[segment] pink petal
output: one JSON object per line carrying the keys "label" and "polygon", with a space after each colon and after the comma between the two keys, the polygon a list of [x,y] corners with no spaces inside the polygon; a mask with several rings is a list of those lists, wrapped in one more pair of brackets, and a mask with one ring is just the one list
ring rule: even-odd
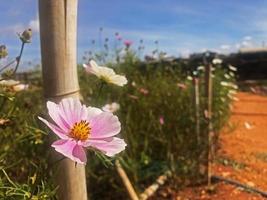
{"label": "pink petal", "polygon": [[86,105],[83,105],[81,108],[80,117],[78,117],[82,120],[87,120],[88,118],[88,107],[87,109]]}
{"label": "pink petal", "polygon": [[87,73],[95,74],[96,76],[98,69],[97,71],[98,67],[98,66],[96,62],[92,60],[91,60],[88,65],[84,64],[83,65],[83,66],[85,69]]}
{"label": "pink petal", "polygon": [[116,154],[117,154],[124,150],[127,145],[124,141],[125,140],[115,137],[114,137],[110,140],[91,140],[85,145],[87,146],[91,146],[105,153],[105,155],[112,157],[113,156]]}
{"label": "pink petal", "polygon": [[78,143],[84,147],[92,146],[92,144],[101,144],[105,143],[110,142],[112,141],[114,137],[108,137],[110,138],[95,139],[89,139],[83,142],[82,141],[78,141],[80,142]]}
{"label": "pink petal", "polygon": [[58,136],[62,139],[68,139],[68,136],[66,134],[66,132],[65,132],[60,128],[44,119],[40,117],[37,118],[39,119],[44,123]]}
{"label": "pink petal", "polygon": [[83,108],[79,100],[80,99],[66,98],[61,101],[59,105],[61,111],[61,115],[65,116],[66,119],[69,125],[71,126],[75,123],[81,121],[81,113],[83,109]]}
{"label": "pink petal", "polygon": [[70,125],[65,121],[67,120],[63,118],[65,117],[60,115],[61,112],[58,105],[50,101],[48,101],[47,104],[48,112],[50,116],[53,120],[60,128],[66,132],[70,129]]}
{"label": "pink petal", "polygon": [[97,68],[98,66],[98,65],[94,60],[90,60],[89,65],[93,68]]}
{"label": "pink petal", "polygon": [[94,73],[91,66],[89,65],[83,64],[83,66],[85,69],[87,73],[92,73],[93,74]]}
{"label": "pink petal", "polygon": [[98,139],[111,137],[119,133],[121,129],[121,125],[119,121],[117,116],[113,115],[112,113],[106,112],[102,112],[102,113],[98,115],[91,119],[90,124],[92,129],[90,138],[93,139]]}
{"label": "pink petal", "polygon": [[79,161],[75,161],[78,162],[84,164],[88,161],[87,160],[86,154],[82,146],[76,145],[73,150],[73,156],[76,158],[80,160],[80,162]]}
{"label": "pink petal", "polygon": [[72,140],[56,140],[51,146],[55,148],[56,151],[60,153],[74,161],[81,164],[85,164],[87,160],[85,151],[84,151],[82,147],[77,144],[78,143]]}
{"label": "pink petal", "polygon": [[87,116],[87,121],[89,121],[90,122],[93,118],[102,113],[104,112],[100,109],[95,107],[88,107],[87,110],[88,115]]}

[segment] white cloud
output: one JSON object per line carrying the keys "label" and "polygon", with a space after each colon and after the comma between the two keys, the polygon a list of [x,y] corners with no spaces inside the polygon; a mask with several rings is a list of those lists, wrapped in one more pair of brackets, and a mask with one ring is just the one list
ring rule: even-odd
{"label": "white cloud", "polygon": [[19,32],[23,31],[24,27],[23,24],[15,24],[15,25],[3,27],[0,29],[0,35],[4,35],[6,36],[12,34],[13,37],[13,34],[19,33]]}
{"label": "white cloud", "polygon": [[180,50],[180,57],[183,58],[189,58],[189,57],[192,52],[188,49],[184,49],[186,50]]}
{"label": "white cloud", "polygon": [[252,39],[252,37],[250,36],[245,36],[243,39],[243,40],[248,41]]}
{"label": "white cloud", "polygon": [[29,25],[28,23],[29,28],[31,28],[33,32],[34,32],[38,33],[39,31],[39,20],[37,17],[36,19],[30,20]]}
{"label": "white cloud", "polygon": [[[104,28],[103,36],[111,36],[111,41],[115,32],[119,32],[124,39],[130,39],[134,41],[134,47],[137,47],[139,39],[144,39],[145,51],[148,52],[155,48],[154,41],[159,40],[159,49],[175,55],[183,54],[187,54],[188,50],[191,52],[200,52],[201,48],[205,48],[219,52],[228,54],[237,50],[242,47],[251,47],[256,45],[267,39],[267,23],[265,19],[267,18],[267,13],[266,9],[261,9],[258,7],[253,7],[245,5],[235,4],[231,2],[226,6],[236,9],[237,12],[233,13],[232,19],[226,18],[221,19],[221,26],[224,26],[228,32],[224,31],[215,33],[211,30],[211,34],[196,34],[196,31],[184,30],[182,22],[169,24],[163,27],[157,27],[150,24],[143,28],[132,30],[113,27],[108,27]],[[192,15],[196,21],[192,24],[198,24],[199,22],[204,22],[205,16],[214,14],[211,9],[211,13],[205,12],[207,9],[200,6],[201,9],[192,8],[188,6],[182,5],[169,7],[163,6],[166,4],[157,4],[155,9],[160,12],[165,12],[167,11],[177,15]],[[79,28],[84,30],[79,30],[80,44],[85,44],[87,43],[82,41],[88,41],[88,36],[92,39],[96,39],[97,42],[98,35],[97,31],[93,31],[93,29],[97,30],[99,28],[94,28],[95,24],[91,24],[92,26],[86,30],[86,28]]]}
{"label": "white cloud", "polygon": [[1,27],[0,31],[0,35],[3,36],[13,36],[18,33],[22,33],[25,29],[30,28],[31,28],[33,32],[39,32],[39,21],[37,17],[36,19],[30,20],[28,24],[24,24],[20,23],[8,26],[2,27]]}
{"label": "white cloud", "polygon": [[228,50],[232,47],[230,45],[224,44],[219,47],[223,50]]}
{"label": "white cloud", "polygon": [[234,46],[232,45],[224,44],[220,46],[220,48],[219,52],[223,54],[228,54],[234,51],[235,51]]}
{"label": "white cloud", "polygon": [[236,50],[237,48],[238,50],[241,46],[241,44],[237,43],[235,45]]}
{"label": "white cloud", "polygon": [[247,47],[251,46],[251,43],[245,40],[243,42],[242,40],[241,46],[243,47]]}

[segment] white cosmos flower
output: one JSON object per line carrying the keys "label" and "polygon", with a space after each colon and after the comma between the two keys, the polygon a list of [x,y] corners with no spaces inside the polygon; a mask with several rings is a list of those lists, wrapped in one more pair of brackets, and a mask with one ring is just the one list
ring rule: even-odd
{"label": "white cosmos flower", "polygon": [[221,80],[220,85],[221,85],[225,87],[229,87],[234,89],[237,90],[238,88],[239,87],[235,84],[230,82],[222,81]]}
{"label": "white cosmos flower", "polygon": [[17,92],[25,90],[28,90],[29,86],[28,84],[16,84],[18,85],[14,85],[13,88],[14,91]]}
{"label": "white cosmos flower", "polygon": [[206,66],[198,66],[197,69],[199,71],[204,71],[205,67]]}
{"label": "white cosmos flower", "polygon": [[235,97],[233,97],[233,101],[239,101],[239,98]]}
{"label": "white cosmos flower", "polygon": [[221,64],[222,62],[222,60],[218,58],[214,58],[212,61],[212,63],[216,65],[217,64]]}
{"label": "white cosmos flower", "polygon": [[229,74],[224,74],[224,76],[226,79],[230,79],[231,78]]}
{"label": "white cosmos flower", "polygon": [[226,87],[230,85],[228,84],[230,83],[223,81],[220,82],[221,85]]}
{"label": "white cosmos flower", "polygon": [[116,74],[113,69],[107,67],[101,66],[100,66],[93,60],[91,60],[88,65],[84,64],[83,65],[87,72],[95,75],[100,79],[108,83],[114,84],[119,86],[123,86],[123,85],[127,84],[127,80],[125,76]]}
{"label": "white cosmos flower", "polygon": [[0,85],[1,85],[8,88],[12,91],[15,92],[19,92],[25,90],[26,90],[30,87],[29,86],[28,84],[23,84],[18,81],[17,81],[10,79],[8,80],[4,80],[0,81]]}
{"label": "white cosmos flower", "polygon": [[228,66],[231,71],[237,71],[237,68],[231,65]]}
{"label": "white cosmos flower", "polygon": [[236,90],[238,89],[238,86],[236,84],[232,83],[230,83],[230,87],[231,87]]}
{"label": "white cosmos flower", "polygon": [[227,95],[229,99],[233,100],[234,101],[239,101],[239,99],[232,94],[230,93],[227,94]]}
{"label": "white cosmos flower", "polygon": [[10,87],[16,85],[17,85],[21,82],[17,81],[14,80],[10,79],[8,79],[10,80],[4,80],[0,81],[0,85]]}
{"label": "white cosmos flower", "polygon": [[193,80],[192,76],[187,76],[187,80]]}
{"label": "white cosmos flower", "polygon": [[110,104],[106,104],[106,105],[102,107],[102,110],[106,112],[110,112],[113,113],[120,109],[120,105],[118,103],[114,102]]}
{"label": "white cosmos flower", "polygon": [[229,73],[230,76],[235,77],[235,75],[231,70]]}
{"label": "white cosmos flower", "polygon": [[227,93],[227,96],[231,99],[233,99],[233,95],[231,93]]}
{"label": "white cosmos flower", "polygon": [[235,90],[229,90],[228,93],[236,95],[234,94],[237,94],[237,91]]}

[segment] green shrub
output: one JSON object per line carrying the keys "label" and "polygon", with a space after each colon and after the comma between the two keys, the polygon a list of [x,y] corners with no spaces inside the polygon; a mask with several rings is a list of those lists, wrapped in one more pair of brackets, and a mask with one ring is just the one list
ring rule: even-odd
{"label": "green shrub", "polygon": [[[139,62],[127,62],[113,68],[118,72],[125,74],[129,81],[128,85],[122,88],[106,85],[99,91],[100,86],[94,76],[87,76],[80,67],[80,84],[82,93],[87,104],[100,107],[107,103],[118,102],[121,108],[118,113],[120,119],[122,124],[122,130],[121,134],[128,144],[126,151],[122,153],[121,162],[137,190],[141,192],[161,174],[169,168],[180,178],[197,182],[201,177],[199,170],[199,164],[206,164],[207,160],[201,160],[198,155],[207,154],[207,144],[208,138],[206,124],[207,121],[204,116],[206,98],[204,96],[205,85],[203,72],[199,71],[200,86],[200,116],[201,138],[200,144],[197,144],[195,126],[195,108],[193,96],[194,89],[191,80],[186,79],[189,72],[181,68],[180,63],[172,63],[160,62],[152,64],[148,64]],[[120,195],[124,194],[121,184],[115,169],[106,168],[97,160],[93,159],[89,161],[88,169],[90,176],[90,181],[96,184],[90,184],[90,191],[92,191],[93,199],[101,199],[108,198],[111,194],[102,192],[104,188],[110,187],[114,198],[126,198]],[[228,71],[217,66],[214,72],[215,78],[213,78],[214,89],[213,108],[213,122],[214,130],[217,134],[226,121],[229,115],[229,105],[231,100],[227,95],[231,88],[225,87],[221,85],[221,81],[226,81],[224,75]],[[186,85],[186,89],[178,88],[177,83]],[[160,118],[164,118],[164,124],[160,124]]]}
{"label": "green shrub", "polygon": [[[118,102],[121,108],[117,113],[122,124],[121,136],[125,139],[128,145],[126,151],[118,157],[138,192],[142,191],[155,180],[157,176],[170,169],[181,179],[197,181],[200,177],[199,170],[199,164],[205,161],[199,160],[199,155],[207,152],[207,139],[206,120],[204,116],[205,103],[204,90],[205,85],[203,72],[199,71],[200,87],[200,113],[201,143],[197,144],[195,128],[195,111],[192,81],[186,77],[192,73],[186,70],[186,65],[174,62],[145,63],[130,59],[126,59],[125,61],[114,67],[115,71],[125,74],[130,82],[124,87],[120,87],[109,85],[102,86],[96,78],[85,73],[81,66],[78,67],[81,92],[85,102],[88,105],[100,107],[107,103]],[[44,102],[42,95],[40,73],[34,72],[35,79],[31,81],[32,85],[29,91],[24,91],[17,94],[8,93],[1,91],[0,103],[4,104],[0,112],[0,118],[10,119],[10,124],[0,126],[0,199],[28,199],[29,195],[36,199],[55,199],[55,192],[56,188],[52,183],[52,173],[47,164],[48,157],[47,152],[49,148],[47,142],[47,135],[42,131],[38,129],[39,124],[35,117],[44,111]],[[126,199],[127,195],[114,166],[106,166],[89,151],[87,165],[88,187],[89,193],[92,199],[116,199]],[[217,67],[214,72],[215,76],[213,80],[214,89],[213,104],[213,128],[218,133],[230,114],[229,107],[231,100],[229,93],[233,85],[225,86],[221,85],[222,81],[234,81],[233,76],[229,80],[225,79],[226,68]],[[179,87],[177,83],[185,85],[185,89]],[[163,119],[164,123],[159,121]]]}

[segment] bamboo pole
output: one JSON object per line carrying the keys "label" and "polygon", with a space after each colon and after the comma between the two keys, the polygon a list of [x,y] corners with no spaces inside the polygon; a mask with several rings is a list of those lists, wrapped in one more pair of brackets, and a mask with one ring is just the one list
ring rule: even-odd
{"label": "bamboo pole", "polygon": [[214,132],[213,134],[212,117],[212,75],[212,66],[209,62],[208,65],[206,62],[205,75],[205,79],[206,85],[205,89],[206,103],[206,115],[208,131],[208,187],[212,186],[211,185],[212,168],[213,160],[213,138]]}
{"label": "bamboo pole", "polygon": [[195,128],[197,140],[197,144],[200,145],[200,109],[199,92],[199,78],[197,77],[193,77],[194,92],[194,96],[195,112],[195,123],[196,121]]}
{"label": "bamboo pole", "polygon": [[[40,35],[41,41],[42,66],[44,89],[44,94],[47,100],[51,100],[58,103],[61,99],[68,97],[79,98],[79,89],[77,72],[76,55],[77,25],[77,8],[78,0],[39,0]],[[58,193],[59,200],[87,200],[87,194],[86,185],[85,166],[78,164],[75,168],[75,163],[68,158],[58,162],[58,173],[56,173],[55,182],[59,186]],[[51,161],[54,162],[62,158],[59,154],[53,151]],[[54,140],[50,133],[50,141],[54,141]]]}

